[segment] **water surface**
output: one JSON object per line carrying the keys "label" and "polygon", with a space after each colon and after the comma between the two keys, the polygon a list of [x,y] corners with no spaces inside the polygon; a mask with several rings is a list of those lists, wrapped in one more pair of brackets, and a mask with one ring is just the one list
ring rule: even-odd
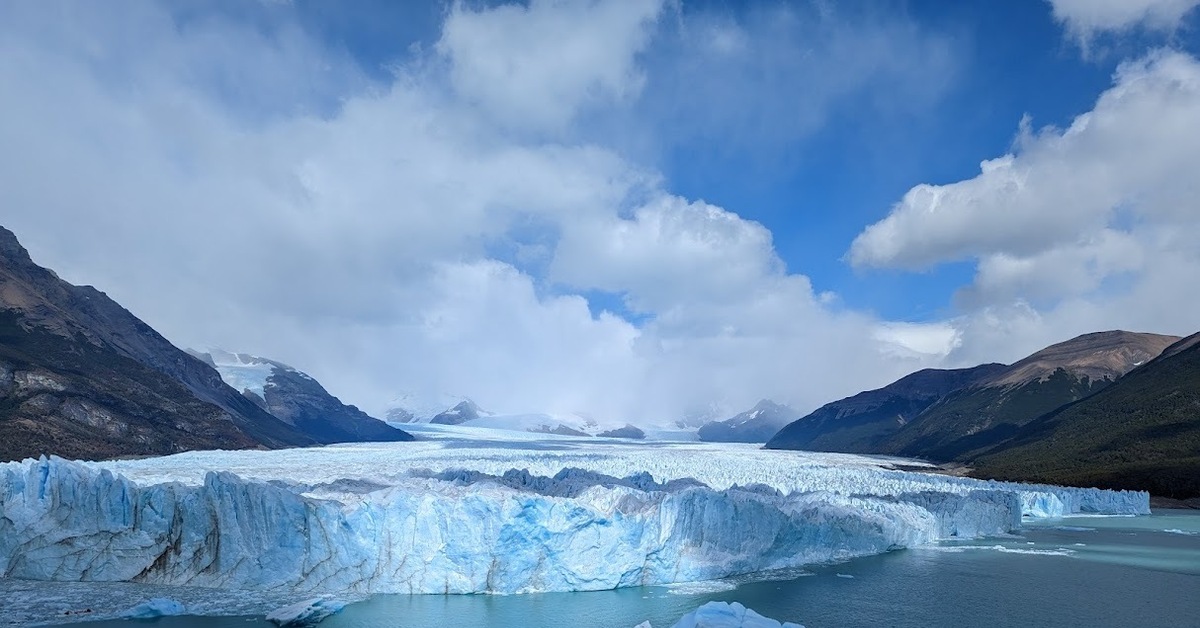
{"label": "water surface", "polygon": [[[600,592],[499,596],[386,595],[351,605],[321,624],[322,628],[363,628],[379,626],[428,627],[500,627],[590,628],[631,627],[647,619],[660,628],[672,625],[681,615],[710,600],[737,601],[771,618],[801,622],[809,628],[892,626],[899,628],[974,628],[1042,626],[1200,626],[1200,513],[1193,511],[1159,511],[1149,517],[1085,517],[1028,521],[1026,529],[1010,538],[943,543],[935,547],[910,549],[797,571],[675,587],[647,587]],[[259,617],[168,617],[153,623],[158,628],[220,628],[270,626]],[[131,622],[110,621],[82,624],[91,628],[131,628]]]}

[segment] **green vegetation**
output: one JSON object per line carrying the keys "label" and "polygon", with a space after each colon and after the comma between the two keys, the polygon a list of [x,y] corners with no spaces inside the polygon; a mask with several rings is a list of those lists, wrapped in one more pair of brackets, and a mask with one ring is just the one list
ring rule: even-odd
{"label": "green vegetation", "polygon": [[1168,350],[1164,356],[1130,372],[1115,384],[1080,401],[1055,410],[1032,421],[1003,442],[967,459],[980,477],[1042,481],[1065,484],[1148,490],[1155,494],[1179,499],[1200,496],[1200,343],[1179,351]]}
{"label": "green vegetation", "polygon": [[1046,413],[1092,394],[1110,384],[1110,380],[1091,381],[1087,376],[1076,377],[1060,367],[1046,378],[1012,386],[963,389],[952,393],[931,406],[915,421],[905,426],[883,445],[881,452],[941,460],[961,460],[1011,437],[1019,428]]}
{"label": "green vegetation", "polygon": [[1000,364],[987,364],[967,369],[927,369],[913,373],[883,388],[857,394],[849,398],[827,404],[805,417],[786,426],[767,443],[767,448],[856,453],[878,453],[886,450],[891,439],[907,425],[918,419],[931,406],[948,394],[1004,372],[1007,367]]}

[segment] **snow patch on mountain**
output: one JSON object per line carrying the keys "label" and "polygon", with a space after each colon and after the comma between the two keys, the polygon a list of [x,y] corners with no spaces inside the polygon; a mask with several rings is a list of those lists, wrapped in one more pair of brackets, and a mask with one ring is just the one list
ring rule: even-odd
{"label": "snow patch on mountain", "polygon": [[448,394],[424,394],[408,391],[398,395],[388,403],[385,417],[389,422],[404,423],[427,423],[435,416],[464,402],[472,401],[465,396]]}
{"label": "snow patch on mountain", "polygon": [[308,379],[313,379],[305,373],[279,362],[244,353],[236,353],[217,348],[210,348],[203,352],[193,352],[202,357],[207,357],[209,362],[215,367],[224,382],[239,392],[249,391],[261,398],[265,398],[265,389],[271,377],[278,370],[295,373]]}
{"label": "snow patch on mountain", "polygon": [[464,426],[473,427],[570,436],[594,436],[607,429],[596,422],[584,416],[572,414],[529,413],[525,414],[496,415],[483,417],[463,423]]}

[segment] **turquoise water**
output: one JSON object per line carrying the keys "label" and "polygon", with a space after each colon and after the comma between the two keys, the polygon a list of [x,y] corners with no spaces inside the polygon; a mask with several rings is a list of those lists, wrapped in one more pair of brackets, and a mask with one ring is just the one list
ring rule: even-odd
{"label": "turquoise water", "polygon": [[[738,601],[768,617],[803,623],[809,628],[873,626],[956,628],[1048,626],[1073,627],[1119,626],[1176,627],[1200,626],[1200,513],[1189,511],[1161,511],[1150,517],[1078,518],[1030,522],[1025,530],[1011,538],[944,544],[931,548],[911,549],[793,572],[681,587],[650,587],[601,592],[503,596],[380,596],[350,606],[321,624],[322,628],[411,627],[465,627],[626,628],[648,619],[659,628],[671,626],[681,615],[710,600]],[[227,628],[271,625],[250,617],[204,618],[164,618],[154,623],[157,628]],[[90,627],[130,628],[131,622],[110,621],[81,624]]]}

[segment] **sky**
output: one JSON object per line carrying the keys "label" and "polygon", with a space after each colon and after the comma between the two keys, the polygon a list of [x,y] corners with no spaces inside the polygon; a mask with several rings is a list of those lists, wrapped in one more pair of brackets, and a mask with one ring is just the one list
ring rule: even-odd
{"label": "sky", "polygon": [[220,347],[269,357],[303,369],[344,400],[377,414],[395,403],[468,397],[495,413],[581,413],[606,423],[659,424],[690,416],[727,417],[767,397],[805,411],[922,368],[1008,362],[1081,333],[1115,328],[1184,335],[1200,331],[1200,15],[1199,0],[862,1],[531,0],[527,2],[253,1],[100,3],[28,0],[0,3],[0,223],[14,231],[38,262],[72,283],[96,285],[181,347]]}

